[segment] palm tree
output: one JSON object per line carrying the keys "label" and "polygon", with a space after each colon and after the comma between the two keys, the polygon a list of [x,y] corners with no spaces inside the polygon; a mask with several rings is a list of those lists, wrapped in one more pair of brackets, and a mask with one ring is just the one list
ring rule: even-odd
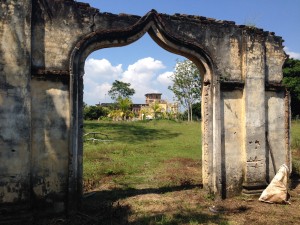
{"label": "palm tree", "polygon": [[113,110],[108,114],[108,118],[109,117],[113,119],[113,121],[117,121],[122,118],[123,120],[123,112],[121,110],[115,109],[117,110]]}
{"label": "palm tree", "polygon": [[158,101],[154,101],[150,106],[152,110],[154,115],[154,119],[156,119],[159,114],[161,113],[162,109]]}
{"label": "palm tree", "polygon": [[125,120],[127,116],[129,116],[131,112],[131,108],[132,102],[129,98],[123,98],[119,97],[117,101],[119,110],[122,112],[122,119]]}

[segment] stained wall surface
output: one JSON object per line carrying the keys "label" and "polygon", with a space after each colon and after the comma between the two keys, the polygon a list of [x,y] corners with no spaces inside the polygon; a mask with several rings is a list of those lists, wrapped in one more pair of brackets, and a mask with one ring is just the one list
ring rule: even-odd
{"label": "stained wall surface", "polygon": [[30,176],[31,122],[31,114],[30,91],[29,85],[31,68],[31,63],[30,59],[31,53],[31,1],[26,0],[24,1],[15,1],[1,2],[0,7],[0,108],[0,202],[10,208],[11,203],[18,202],[20,207],[25,208],[29,208],[30,192]]}
{"label": "stained wall surface", "polygon": [[244,192],[250,193],[262,190],[272,178],[276,170],[283,163],[290,164],[289,135],[289,108],[288,97],[281,85],[282,75],[282,66],[286,58],[281,38],[268,31],[236,24],[230,21],[219,21],[209,18],[179,14],[167,15],[152,11],[142,17],[133,15],[102,13],[86,4],[68,0],[7,0],[0,5],[0,104],[0,207],[19,206],[38,209],[42,209],[47,212],[62,212],[76,204],[81,194],[82,176],[82,123],[83,67],[85,59],[92,51],[106,47],[122,46],[132,43],[147,32],[162,47],[174,53],[180,54],[192,59],[203,73],[202,110],[202,140],[202,166],[204,187],[222,197],[230,197]]}
{"label": "stained wall surface", "polygon": [[47,80],[32,78],[31,82],[32,110],[32,124],[31,163],[31,186],[32,200],[38,202],[40,207],[45,211],[50,210],[59,212],[66,207],[65,199],[68,186],[68,159],[70,121],[69,93],[68,84],[51,80]]}

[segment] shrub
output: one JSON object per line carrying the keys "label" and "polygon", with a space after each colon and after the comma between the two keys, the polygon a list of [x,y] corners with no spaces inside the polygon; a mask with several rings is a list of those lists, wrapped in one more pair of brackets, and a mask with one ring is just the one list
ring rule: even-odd
{"label": "shrub", "polygon": [[97,106],[85,106],[83,112],[84,121],[85,120],[96,120],[100,118],[107,117],[107,116],[109,113],[109,109],[105,107]]}

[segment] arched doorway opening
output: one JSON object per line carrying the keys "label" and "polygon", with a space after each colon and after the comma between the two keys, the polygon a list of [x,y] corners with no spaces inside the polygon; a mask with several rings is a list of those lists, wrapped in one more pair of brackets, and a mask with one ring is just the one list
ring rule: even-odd
{"label": "arched doorway opening", "polygon": [[[89,196],[90,192],[102,193],[112,193],[117,189],[126,190],[130,188],[132,192],[140,193],[142,189],[146,191],[154,190],[154,192],[165,187],[172,187],[172,190],[185,189],[191,189],[202,185],[201,163],[201,135],[200,108],[201,76],[195,65],[184,57],[166,51],[156,44],[147,33],[142,38],[127,46],[103,49],[93,52],[87,59],[85,64],[84,87],[83,169],[83,188],[84,196]],[[197,92],[181,104],[168,87],[173,85],[172,81],[175,71],[181,75],[185,75],[188,82],[193,75],[193,83],[197,86],[190,89]],[[132,103],[132,108],[125,105],[120,106],[120,100],[110,98],[109,91],[115,81],[130,83],[130,87],[136,92],[126,100]],[[193,104],[193,121],[188,120],[187,100]],[[122,103],[126,98],[122,96]],[[185,88],[191,88],[187,84]]]}
{"label": "arched doorway opening", "polygon": [[186,42],[183,38],[173,36],[169,34],[157,17],[156,12],[152,11],[142,18],[138,23],[126,30],[113,30],[103,33],[93,32],[82,39],[77,45],[72,53],[70,62],[71,80],[70,94],[71,98],[71,129],[72,133],[70,141],[69,184],[69,205],[76,207],[74,203],[81,199],[82,187],[82,157],[83,143],[82,139],[83,117],[82,113],[83,99],[83,86],[84,64],[87,57],[91,52],[104,48],[125,46],[135,42],[147,32],[156,43],[164,49],[172,53],[184,56],[194,62],[199,70],[203,80],[202,91],[202,151],[202,174],[204,186],[213,187],[212,193],[221,192],[221,178],[219,175],[221,170],[220,137],[220,121],[219,119],[220,113],[216,106],[219,104],[220,98],[219,84],[214,77],[214,64],[208,53],[203,50],[200,46],[193,43]]}

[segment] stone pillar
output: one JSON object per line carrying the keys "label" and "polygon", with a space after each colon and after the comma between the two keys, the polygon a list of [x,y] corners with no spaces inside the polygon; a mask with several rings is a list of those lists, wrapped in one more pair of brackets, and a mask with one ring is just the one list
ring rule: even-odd
{"label": "stone pillar", "polygon": [[244,170],[243,193],[254,193],[259,192],[266,187],[266,149],[265,106],[265,58],[264,47],[261,40],[257,40],[250,35],[245,37],[244,36],[243,63],[243,72],[245,83],[243,96],[244,104],[244,122],[243,120],[244,128],[244,155],[245,165]]}
{"label": "stone pillar", "polygon": [[204,83],[202,89],[202,108],[201,106],[202,114],[202,175],[203,185],[206,190],[211,193],[215,192],[214,188],[213,179],[213,150],[212,152],[213,146],[213,125],[211,121],[213,120],[212,111],[212,107],[211,84],[209,83]]}
{"label": "stone pillar", "polygon": [[[20,208],[30,208],[30,155],[31,147],[30,142],[31,113],[30,90],[29,84],[30,80],[31,66],[31,0],[17,1],[19,0],[7,0],[1,2],[0,7],[0,103],[0,209],[4,206],[7,211],[20,211]],[[7,206],[15,203],[11,208]]]}

